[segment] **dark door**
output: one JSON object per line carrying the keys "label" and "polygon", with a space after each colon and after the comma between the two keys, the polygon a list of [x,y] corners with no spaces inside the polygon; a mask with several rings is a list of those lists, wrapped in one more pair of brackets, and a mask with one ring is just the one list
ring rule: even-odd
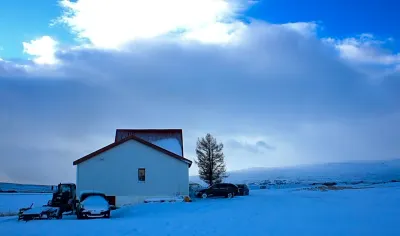
{"label": "dark door", "polygon": [[226,195],[228,191],[229,185],[225,184],[219,184],[219,192],[218,196],[224,196]]}
{"label": "dark door", "polygon": [[208,192],[208,195],[215,196],[219,196],[220,192],[220,188],[219,184],[214,184],[216,185],[211,186]]}

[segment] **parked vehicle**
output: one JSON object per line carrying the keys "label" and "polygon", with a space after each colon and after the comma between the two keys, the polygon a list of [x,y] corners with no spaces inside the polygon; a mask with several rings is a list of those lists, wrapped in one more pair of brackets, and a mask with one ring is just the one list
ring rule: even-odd
{"label": "parked vehicle", "polygon": [[96,217],[110,218],[111,210],[113,206],[110,205],[105,194],[100,192],[83,192],[80,197],[80,201],[77,208],[77,218],[80,219]]}
{"label": "parked vehicle", "polygon": [[60,183],[57,187],[56,191],[53,192],[52,198],[47,204],[40,207],[33,207],[33,202],[30,207],[24,208],[19,209],[18,220],[23,220],[25,221],[43,219],[51,219],[55,218],[60,220],[65,212],[69,212],[73,213],[76,209],[77,200],[76,197],[76,185],[72,183]]}
{"label": "parked vehicle", "polygon": [[197,195],[197,197],[205,198],[212,197],[224,197],[231,198],[239,194],[239,190],[237,186],[233,184],[229,183],[221,183],[219,184],[215,184],[206,189],[200,190]]}
{"label": "parked vehicle", "polygon": [[247,185],[245,184],[237,184],[239,191],[239,195],[244,196],[249,195],[249,189]]}

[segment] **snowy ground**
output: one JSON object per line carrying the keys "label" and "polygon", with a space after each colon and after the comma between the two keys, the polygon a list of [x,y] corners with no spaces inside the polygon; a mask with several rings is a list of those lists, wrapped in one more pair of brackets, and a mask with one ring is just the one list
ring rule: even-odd
{"label": "snowy ground", "polygon": [[34,194],[30,193],[28,194],[20,193],[0,193],[0,216],[5,215],[16,214],[20,208],[29,207],[33,202],[35,207],[36,206],[41,206],[45,204],[51,199],[52,195],[53,194]]}
{"label": "snowy ground", "polygon": [[316,191],[295,191],[291,189],[255,190],[248,196],[231,199],[207,199],[189,203],[154,203],[122,208],[112,212],[112,219],[77,220],[72,215],[61,220],[43,221],[17,222],[15,217],[6,217],[0,218],[0,235],[52,235],[56,232],[57,236],[88,235],[229,235],[281,235],[317,235],[332,236],[361,235],[366,236],[375,235],[396,236],[400,235],[400,216],[400,183],[383,185],[372,188],[322,192]]}

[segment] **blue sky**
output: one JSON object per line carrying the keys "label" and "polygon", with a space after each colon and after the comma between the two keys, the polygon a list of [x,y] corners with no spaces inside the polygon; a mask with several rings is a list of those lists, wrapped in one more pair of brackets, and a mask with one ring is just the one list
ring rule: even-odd
{"label": "blue sky", "polygon": [[[366,160],[387,160],[400,157],[400,148],[397,142],[400,138],[400,59],[395,1],[260,1],[254,4],[244,0],[158,0],[154,2],[123,0],[27,1],[16,0],[1,2],[0,11],[0,91],[0,101],[7,101],[0,108],[0,181],[43,183],[74,181],[75,175],[73,161],[112,142],[116,128],[183,128],[185,157],[194,161],[196,139],[210,132],[224,144],[228,171],[256,167],[290,166],[304,164]],[[190,170],[190,174],[197,174],[197,168],[194,164]],[[58,19],[58,25],[49,26],[53,19]]]}
{"label": "blue sky", "polygon": [[[400,38],[400,33],[396,25],[400,18],[397,11],[400,3],[392,0],[369,0],[363,1],[359,0],[349,1],[345,0],[329,1],[305,0],[261,0],[244,12],[244,18],[253,18],[267,21],[267,22],[279,24],[289,22],[309,22],[313,21],[320,22],[322,28],[317,32],[323,37],[330,37],[345,38],[364,33],[369,33],[382,38],[392,38],[396,40],[385,45],[389,50],[399,51],[400,47],[398,41]],[[2,1],[0,9],[0,31],[5,32],[0,39],[0,45],[3,49],[0,54],[4,58],[27,58],[22,52],[23,48],[22,43],[43,35],[49,35],[64,43],[70,44],[74,44],[73,36],[68,29],[60,25],[50,26],[50,22],[58,17],[61,13],[61,9],[57,0],[26,1],[24,0]]]}
{"label": "blue sky", "polygon": [[23,49],[22,42],[26,42],[42,35],[50,35],[61,41],[68,43],[73,43],[73,38],[69,31],[60,25],[50,26],[51,21],[60,15],[61,11],[57,0],[26,1],[24,0],[14,0],[10,1],[4,1],[0,3],[0,32],[2,32],[0,39],[0,45],[3,49],[0,53],[1,57],[6,58],[24,58],[27,56],[23,54]]}
{"label": "blue sky", "polygon": [[265,20],[272,23],[298,22],[321,21],[325,29],[320,33],[324,36],[337,37],[350,37],[356,34],[369,33],[382,37],[389,38],[387,37],[399,38],[400,32],[395,28],[400,17],[397,11],[400,3],[392,0],[356,0],[352,1],[342,0],[329,0],[325,1],[311,0],[270,0],[266,1],[262,1],[251,8],[248,12],[249,16]]}

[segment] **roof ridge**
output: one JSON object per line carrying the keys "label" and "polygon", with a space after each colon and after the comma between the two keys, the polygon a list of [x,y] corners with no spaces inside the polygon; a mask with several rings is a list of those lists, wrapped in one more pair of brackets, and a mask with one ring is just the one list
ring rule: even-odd
{"label": "roof ridge", "polygon": [[121,144],[124,143],[129,140],[134,140],[139,142],[145,145],[162,152],[170,156],[185,162],[188,162],[190,168],[192,161],[189,160],[184,157],[182,152],[182,156],[172,152],[155,144],[152,143],[137,136],[132,134],[116,142],[114,142],[89,154],[78,159],[73,162],[73,166],[81,163],[96,156]]}
{"label": "roof ridge", "polygon": [[[144,128],[142,129],[116,129],[115,134],[114,142],[118,142],[119,141],[125,136],[125,138],[129,136],[130,135],[134,135],[138,137],[140,136],[138,135],[147,135],[153,133],[158,133],[158,135],[160,135],[171,134],[181,136],[177,139],[181,147],[181,152],[180,150],[182,157],[184,154],[184,146],[183,129],[181,128],[169,128],[157,129],[153,128],[149,129],[148,128]],[[144,139],[147,141],[151,143],[153,143],[149,140]]]}
{"label": "roof ridge", "polygon": [[180,128],[166,128],[154,129],[142,128],[144,129],[139,128],[141,129],[130,129],[120,128],[115,129],[118,131],[155,131],[168,130],[181,131],[184,129]]}

